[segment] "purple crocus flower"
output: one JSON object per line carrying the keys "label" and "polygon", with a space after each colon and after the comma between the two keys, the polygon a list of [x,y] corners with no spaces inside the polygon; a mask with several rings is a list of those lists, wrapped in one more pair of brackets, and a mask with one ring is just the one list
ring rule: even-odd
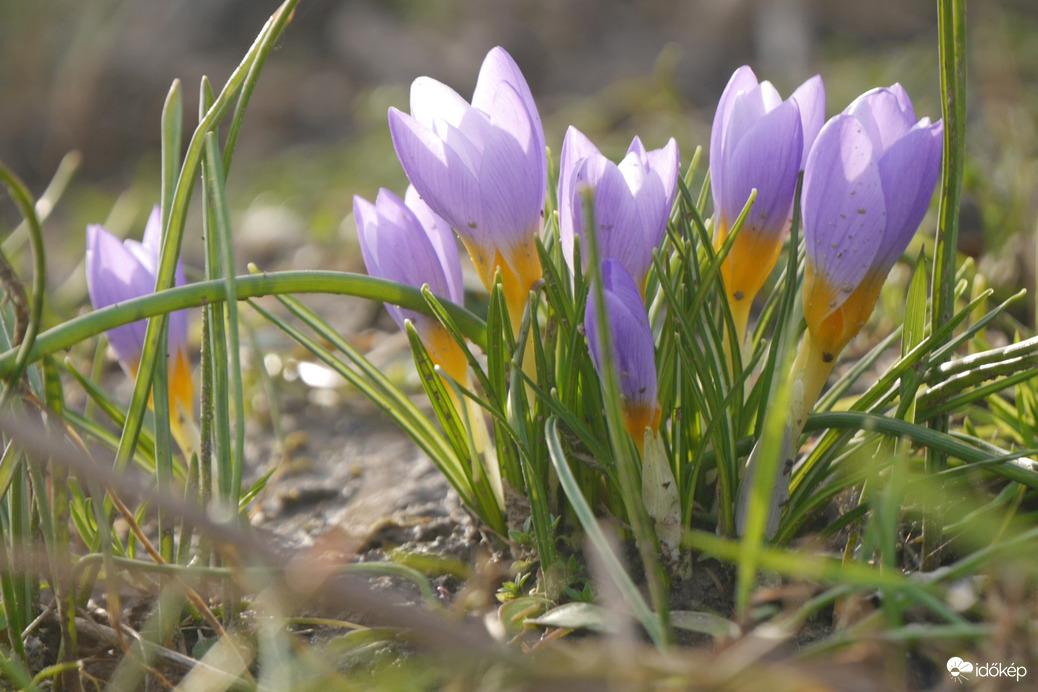
{"label": "purple crocus flower", "polygon": [[643,292],[645,280],[652,263],[652,253],[662,243],[676,194],[679,171],[679,150],[673,137],[662,149],[647,151],[638,137],[634,138],[623,160],[617,165],[604,157],[585,135],[570,126],[564,140],[561,156],[559,186],[559,225],[563,252],[569,264],[573,267],[574,237],[580,236],[584,268],[589,260],[584,228],[585,214],[581,196],[586,188],[593,189],[593,206],[600,259],[616,258]]}
{"label": "purple crocus flower", "polygon": [[907,92],[898,84],[865,92],[824,126],[807,159],[802,200],[807,258],[804,283],[805,316],[812,336],[824,358],[833,359],[857,333],[871,314],[889,270],[904,252],[928,208],[940,168],[943,140],[943,123],[917,118]]}
{"label": "purple crocus flower", "polygon": [[[614,361],[618,375],[625,425],[640,450],[646,427],[657,431],[661,413],[657,400],[657,381],[653,339],[641,293],[633,278],[626,271],[620,261],[610,257],[602,262],[600,273]],[[604,358],[600,325],[595,300],[588,298],[584,326],[592,361],[597,371],[601,374]]]}
{"label": "purple crocus flower", "polygon": [[[455,237],[444,220],[434,213],[410,185],[403,200],[389,190],[380,189],[374,205],[359,196],[354,196],[354,213],[363,259],[370,275],[418,288],[427,284],[435,295],[458,304],[463,304],[462,275]],[[397,324],[403,329],[405,319],[411,321],[435,361],[457,380],[464,381],[467,366],[464,355],[444,327],[431,317],[387,303],[386,308]]]}
{"label": "purple crocus flower", "polygon": [[[155,288],[162,229],[160,209],[156,205],[150,215],[141,242],[129,239],[121,241],[102,226],[94,224],[87,226],[87,239],[85,260],[88,294],[93,308],[98,309],[153,293]],[[192,411],[193,387],[187,349],[187,312],[183,310],[171,313],[168,318],[169,384],[171,402],[178,402],[186,413]],[[110,344],[124,370],[132,377],[136,375],[144,345],[147,323],[145,319],[110,329],[107,334]],[[186,282],[179,260],[175,270],[175,285],[182,285]]]}
{"label": "purple crocus flower", "polygon": [[822,79],[818,75],[806,81],[785,102],[770,81],[759,82],[749,66],[742,66],[732,75],[720,99],[713,123],[710,145],[710,172],[715,214],[714,243],[719,248],[750,197],[751,190],[757,189],[757,196],[740,232],[722,267],[722,274],[740,339],[744,335],[752,301],[774,266],[790,225],[797,178],[812,144],[824,121],[825,95]]}
{"label": "purple crocus flower", "polygon": [[390,107],[389,124],[395,150],[408,178],[433,211],[447,221],[461,237],[485,286],[491,288],[497,268],[502,271],[503,285],[513,326],[518,326],[531,286],[542,276],[534,239],[542,231],[547,175],[545,143],[540,119],[528,86],[517,65],[503,48],[497,47],[490,51],[483,62],[470,105],[451,88],[429,77],[419,77],[411,86],[411,115]]}

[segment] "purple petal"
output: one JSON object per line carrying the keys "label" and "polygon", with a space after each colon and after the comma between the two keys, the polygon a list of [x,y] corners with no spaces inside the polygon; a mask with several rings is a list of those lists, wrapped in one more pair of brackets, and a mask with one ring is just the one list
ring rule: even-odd
{"label": "purple petal", "polygon": [[633,155],[638,161],[644,161],[647,157],[647,152],[640,138],[636,135],[633,139],[626,153],[625,158]]}
{"label": "purple petal", "polygon": [[438,257],[446,279],[451,301],[460,305],[464,303],[463,278],[457,244],[457,238],[447,222],[433,212],[413,187],[409,184],[404,197],[405,204],[412,210],[424,229]]}
{"label": "purple petal", "polygon": [[761,86],[757,87],[747,92],[740,94],[733,100],[725,133],[725,138],[721,152],[726,165],[730,157],[726,155],[740,142],[744,139],[749,130],[755,126],[758,121],[770,112],[765,103]]}
{"label": "purple petal", "polygon": [[[713,182],[721,198],[720,213],[726,224],[733,224],[749,197],[752,189],[757,188],[757,195],[745,225],[744,231],[772,234],[784,232],[790,212],[802,155],[802,137],[800,129],[800,115],[795,101],[788,100],[769,113],[756,119],[738,142],[727,151],[724,177]],[[738,102],[733,110],[733,119],[738,117],[746,102]]]}
{"label": "purple petal", "polygon": [[[643,279],[648,265],[640,228],[638,211],[624,175],[615,164],[600,155],[587,157],[577,172],[575,193],[579,195],[582,185],[593,187],[594,220],[599,259],[615,258],[634,276]],[[580,229],[582,248],[589,248],[582,212],[579,217],[574,217],[574,225]],[[590,261],[590,251],[587,251],[585,262]],[[578,197],[575,207],[580,203]]]}
{"label": "purple petal", "polygon": [[834,292],[830,297],[829,307],[832,311],[838,308],[869,272],[886,224],[886,209],[878,166],[873,158],[872,140],[860,122],[850,115],[842,114],[832,119],[822,129],[809,156],[805,172],[802,202],[807,257],[816,272]]}
{"label": "purple petal", "polygon": [[640,187],[634,188],[627,170],[623,170],[627,159],[619,167],[624,174],[633,193],[633,201],[637,220],[631,236],[636,239],[639,246],[639,253],[644,259],[644,266],[634,265],[628,267],[635,278],[643,280],[649,269],[653,250],[662,243],[672,204],[672,199],[668,200],[667,190],[659,172],[648,167],[647,159],[640,167]]}
{"label": "purple petal", "polygon": [[[545,152],[545,144],[542,125],[537,108],[525,78],[510,55],[502,47],[496,47],[489,51],[482,64],[473,95],[472,103],[474,107],[490,114],[494,113],[495,93],[500,84],[507,84],[520,98],[531,125],[535,139],[533,146],[542,156]],[[544,165],[545,177],[547,164],[545,159]]]}
{"label": "purple petal", "polygon": [[410,101],[411,115],[420,123],[431,129],[435,129],[435,121],[441,120],[455,127],[460,127],[471,106],[453,89],[432,78],[422,76],[413,81],[410,92]]}
{"label": "purple petal", "polygon": [[803,149],[801,161],[801,170],[806,161],[809,151],[825,121],[825,93],[824,84],[820,76],[816,75],[806,81],[790,96],[797,104],[800,112],[803,138]]}
{"label": "purple petal", "polygon": [[894,142],[878,162],[878,168],[883,187],[886,206],[886,227],[888,231],[883,235],[873,264],[876,271],[884,276],[903,253],[926,213],[939,173],[943,142],[943,124],[939,122],[932,125],[925,119],[899,140]]}
{"label": "purple petal", "polygon": [[763,108],[763,112],[770,112],[779,106],[783,101],[779,93],[770,81],[765,80],[759,84],[757,90],[750,90],[751,99],[759,99]]}
{"label": "purple petal", "polygon": [[904,88],[900,83],[894,83],[889,89],[894,95],[900,105],[908,120],[915,121],[916,117],[913,105],[910,98]]}
{"label": "purple petal", "polygon": [[631,193],[636,196],[640,192],[650,173],[647,166],[647,157],[639,139],[636,136],[628,152],[618,165],[618,169],[622,174]]}
{"label": "purple petal", "polygon": [[[416,214],[396,195],[387,189],[380,189],[375,204],[377,227],[366,229],[368,240],[382,277],[418,288],[428,283],[433,293],[441,297],[450,298],[451,291],[440,257],[430,237],[428,229],[424,227]],[[374,234],[375,244],[370,243]]]}
{"label": "purple petal", "polygon": [[150,257],[157,260],[161,251],[163,230],[162,226],[161,211],[159,206],[155,205],[150,214],[143,233],[141,244],[146,248]]}
{"label": "purple petal", "polygon": [[[510,129],[496,126],[490,131],[479,173],[479,182],[482,199],[484,219],[494,237],[495,246],[503,250],[519,245],[540,229],[546,190],[546,168],[542,177],[540,167],[547,167],[544,149],[536,150],[531,148],[535,139],[529,136],[529,129],[525,138],[517,138],[516,133],[520,120],[510,122]],[[521,101],[518,94],[511,88],[498,89],[495,102],[502,112],[521,113]]]}
{"label": "purple petal", "polygon": [[[736,97],[740,94],[758,86],[758,80],[749,66],[744,65],[734,72],[724,90],[718,104],[712,126],[710,146],[710,179],[716,181],[723,177],[724,162],[722,155],[728,127],[729,116]],[[715,209],[717,205],[717,198],[715,192]]]}
{"label": "purple petal", "polygon": [[[429,236],[416,215],[398,196],[387,190],[381,188],[374,205],[359,197],[354,197],[354,212],[363,259],[371,275],[418,288],[427,283],[434,294],[450,300],[451,290],[439,256]],[[404,319],[421,320],[417,313],[386,304],[390,314],[402,329]]]}
{"label": "purple petal", "polygon": [[[621,393],[627,402],[634,404],[655,404],[657,387],[653,340],[641,295],[634,281],[616,260],[606,259],[601,266],[601,276],[614,363],[618,372]],[[589,297],[585,314],[585,330],[592,359],[597,371],[601,373],[603,365],[600,328],[596,302]]]}
{"label": "purple petal", "polygon": [[[574,213],[580,213],[580,200],[574,200],[573,180],[578,165],[590,155],[600,155],[599,151],[589,139],[574,127],[570,126],[567,130],[561,149],[558,190],[558,208],[560,240],[564,256],[570,268],[574,270]],[[578,219],[577,228],[582,227],[582,220]],[[586,255],[587,251],[586,246],[582,251]]]}
{"label": "purple petal", "polygon": [[477,177],[481,168],[484,152],[488,141],[494,134],[493,129],[486,114],[474,109],[469,109],[460,127],[455,126],[442,119],[435,120],[432,130],[435,135],[444,142],[447,149],[463,163],[467,170]]}
{"label": "purple petal", "polygon": [[657,211],[662,205],[663,189],[657,180],[652,189],[646,190],[645,202],[641,204],[631,190],[629,181],[618,167],[609,162],[595,190],[595,217],[601,259],[617,259],[638,285],[642,285],[650,267],[653,247],[646,243],[646,235],[653,230],[651,226],[659,224]]}
{"label": "purple petal", "polygon": [[[571,211],[566,215],[573,229],[585,240],[583,201],[580,192],[583,187],[592,187],[599,259],[613,258],[618,260],[637,283],[643,283],[651,265],[653,251],[662,241],[672,206],[678,172],[677,145],[672,139],[664,149],[647,152],[637,138],[619,165],[614,164],[596,151],[582,159],[571,178],[570,189],[565,206]],[[579,141],[576,134],[570,141],[575,144]],[[584,252],[585,266],[590,257]]]}
{"label": "purple petal", "polygon": [[[88,294],[94,308],[99,309],[152,293],[154,288],[154,278],[131,252],[119,240],[100,225],[88,225],[86,254],[85,259]],[[130,367],[138,363],[143,347],[147,321],[140,320],[135,322],[117,327],[106,332],[110,343],[120,361]]]}
{"label": "purple petal", "polygon": [[877,158],[890,147],[892,143],[904,136],[916,123],[914,112],[907,96],[898,84],[898,89],[881,88],[870,90],[853,101],[844,112],[852,115],[860,121],[872,140]]}
{"label": "purple petal", "polygon": [[[380,233],[381,219],[376,206],[356,195],[354,201],[354,213],[362,255],[369,275],[390,280],[396,279],[386,275],[381,266],[380,253],[382,249]],[[395,305],[388,303],[384,303],[387,311],[400,329],[404,329],[404,321],[418,314],[408,310],[404,310]]]}
{"label": "purple petal", "polygon": [[479,247],[486,247],[491,240],[486,227],[478,180],[468,165],[433,132],[410,116],[390,107],[388,118],[394,147],[407,176],[420,195],[435,213],[442,217],[460,234]]}
{"label": "purple petal", "polygon": [[648,167],[657,174],[663,186],[666,199],[666,204],[668,215],[673,206],[677,191],[677,184],[680,173],[680,152],[675,138],[671,138],[663,148],[647,152]]}
{"label": "purple petal", "polygon": [[527,203],[537,207],[538,213],[543,210],[547,181],[547,163],[545,141],[540,117],[528,85],[517,65],[508,53],[501,47],[495,47],[487,54],[480,71],[472,101],[473,107],[488,114],[492,126],[512,134],[525,154],[525,160],[522,165],[527,187],[520,194],[525,198]]}

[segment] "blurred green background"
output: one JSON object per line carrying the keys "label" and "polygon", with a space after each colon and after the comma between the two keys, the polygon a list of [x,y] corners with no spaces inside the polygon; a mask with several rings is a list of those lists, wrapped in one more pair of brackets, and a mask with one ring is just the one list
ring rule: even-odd
{"label": "blurred green background", "polygon": [[[635,133],[653,148],[676,136],[686,165],[698,144],[706,146],[715,103],[733,69],[746,62],[786,94],[807,77],[820,72],[826,83],[830,116],[865,89],[901,81],[913,97],[919,116],[940,117],[935,2],[920,0],[697,0],[445,1],[304,0],[258,83],[229,182],[239,259],[269,269],[288,267],[359,268],[351,212],[353,193],[372,197],[381,185],[401,192],[406,183],[391,149],[385,115],[390,104],[407,109],[407,86],[417,75],[431,75],[470,96],[483,55],[494,45],[506,46],[526,74],[544,120],[547,142],[557,156],[566,126],[574,123],[611,155],[620,156]],[[158,201],[159,113],[173,78],[183,80],[186,131],[196,122],[198,82],[206,74],[218,85],[230,74],[277,3],[271,0],[10,0],[0,4],[0,158],[40,194],[67,152],[80,151],[80,165],[65,195],[45,224],[56,307],[81,305],[84,284],[77,270],[86,222],[105,222],[117,233],[138,235],[150,206]],[[982,268],[996,287],[1034,286],[1034,237],[1038,198],[1038,4],[1031,0],[984,0],[969,6],[969,101],[967,194],[963,211],[962,250],[982,258]],[[10,228],[20,220],[9,200],[0,196],[0,225]],[[186,235],[185,260],[198,266],[199,230]]]}

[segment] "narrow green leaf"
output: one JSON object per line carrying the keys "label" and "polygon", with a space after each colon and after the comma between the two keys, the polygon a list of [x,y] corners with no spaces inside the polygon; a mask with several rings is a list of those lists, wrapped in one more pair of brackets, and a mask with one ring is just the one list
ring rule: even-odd
{"label": "narrow green leaf", "polygon": [[213,223],[213,237],[218,250],[228,299],[226,303],[226,345],[228,385],[226,389],[218,388],[233,403],[234,423],[234,434],[233,447],[223,462],[231,464],[228,470],[221,470],[221,477],[226,476],[227,488],[221,488],[224,499],[229,507],[237,507],[239,503],[243,470],[244,444],[244,400],[240,356],[239,323],[237,307],[237,284],[234,270],[235,266],[222,160],[214,133],[210,132],[205,139],[205,163],[203,171]]}
{"label": "narrow green leaf", "polygon": [[[0,404],[6,403],[17,389],[23,373],[31,361],[31,353],[40,330],[46,292],[46,284],[47,278],[45,252],[42,231],[35,209],[35,203],[26,185],[0,161],[0,183],[4,184],[27,225],[32,253],[33,278],[28,310],[28,322],[23,325],[24,333],[18,336],[20,340],[14,362],[0,395]],[[5,258],[0,258],[9,271],[11,267]],[[17,283],[19,278],[11,276],[8,281]],[[9,291],[8,297],[15,295]]]}
{"label": "narrow green leaf", "polygon": [[[221,303],[226,300],[226,286],[223,279],[215,279],[164,290],[77,316],[40,334],[30,353],[29,361],[34,362],[47,355],[68,349],[81,341],[98,335],[117,326],[183,309]],[[274,295],[321,293],[353,296],[391,303],[426,314],[432,314],[420,291],[411,287],[364,275],[332,271],[300,270],[294,271],[260,273],[235,277],[238,300]],[[485,323],[464,308],[448,303],[443,305],[456,321],[461,331],[478,346],[482,347],[486,344]],[[17,350],[9,350],[0,355],[0,377],[10,376],[17,356]]]}
{"label": "narrow green leaf", "polygon": [[168,93],[163,107],[161,119],[161,196],[160,206],[163,228],[167,228],[176,187],[177,175],[180,168],[180,157],[183,145],[183,101],[180,79],[174,79]]}
{"label": "narrow green leaf", "polygon": [[[951,320],[954,309],[953,290],[957,265],[959,212],[965,162],[966,81],[966,0],[938,0],[938,33],[943,129],[943,151],[937,227],[935,240],[931,316],[931,332]],[[940,519],[932,514],[923,517],[922,540],[923,568],[928,571],[937,568],[942,543]],[[931,474],[945,467],[946,460],[941,450],[931,447],[927,450],[926,467]],[[948,412],[943,412],[930,420],[929,425],[934,431],[948,433],[950,422]]]}
{"label": "narrow green leaf", "polygon": [[[901,353],[902,359],[924,340],[926,328],[927,286],[925,255],[921,250],[908,287],[905,315],[902,330]],[[897,417],[911,421],[915,421],[915,402],[918,383],[910,370],[909,376],[901,378],[900,397],[901,403]]]}

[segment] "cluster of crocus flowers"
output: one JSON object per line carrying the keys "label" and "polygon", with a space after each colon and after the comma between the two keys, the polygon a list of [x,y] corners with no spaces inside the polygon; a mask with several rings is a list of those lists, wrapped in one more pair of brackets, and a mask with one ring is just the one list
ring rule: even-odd
{"label": "cluster of crocus flowers", "polygon": [[604,157],[589,139],[571,126],[564,139],[561,155],[558,195],[560,240],[565,258],[573,269],[575,238],[580,237],[584,270],[589,259],[586,223],[588,216],[582,197],[590,192],[599,260],[614,259],[620,263],[644,295],[646,277],[652,264],[653,253],[662,243],[675,198],[679,173],[679,150],[673,137],[662,149],[647,151],[638,137],[634,138],[623,160],[618,165]]}
{"label": "cluster of crocus flowers", "polygon": [[[354,197],[354,215],[363,259],[370,275],[418,288],[428,285],[433,294],[458,304],[463,304],[462,274],[455,238],[445,221],[433,212],[410,185],[403,200],[389,190],[380,189],[374,204],[358,196]],[[387,303],[386,308],[400,328],[404,329],[405,320],[410,320],[433,360],[449,375],[459,382],[467,382],[467,362],[460,348],[443,326],[431,317]]]}
{"label": "cluster of crocus flowers", "polygon": [[[130,239],[121,241],[100,225],[88,225],[85,261],[88,294],[93,308],[98,309],[151,294],[155,290],[162,229],[160,209],[156,206],[150,215],[141,242]],[[191,446],[181,424],[191,420],[193,408],[193,386],[187,350],[187,311],[177,311],[169,314],[167,344],[170,409],[172,430],[182,448],[187,449]],[[121,366],[131,378],[136,376],[144,346],[147,324],[144,319],[111,329],[107,333],[109,343]],[[178,261],[175,272],[175,285],[185,284],[182,267]]]}
{"label": "cluster of crocus flowers", "polygon": [[492,48],[483,62],[470,104],[448,86],[424,76],[412,83],[410,116],[392,107],[389,112],[389,124],[395,151],[408,178],[433,211],[444,219],[461,237],[486,288],[491,289],[496,272],[501,271],[503,291],[514,331],[518,328],[531,289],[540,278],[542,272],[535,242],[542,230],[547,183],[547,164],[545,142],[540,118],[528,86],[517,65],[503,48]]}
{"label": "cluster of crocus flowers", "polygon": [[720,249],[755,188],[756,196],[721,271],[739,342],[744,340],[752,302],[774,267],[790,227],[797,179],[809,151],[824,121],[825,93],[821,78],[816,76],[806,81],[785,101],[769,81],[759,82],[750,67],[744,65],[732,75],[720,99],[713,122],[710,145],[710,174],[714,205],[714,244]]}
{"label": "cluster of crocus flowers", "polygon": [[[602,373],[607,358],[615,367],[618,377],[624,425],[641,452],[646,431],[656,432],[660,424],[661,410],[657,400],[657,381],[654,342],[640,288],[619,260],[608,258],[601,263],[600,274],[608,333],[601,324],[597,304],[593,291],[586,304],[584,327],[591,358],[597,372]],[[603,345],[607,340],[610,345],[609,353]]]}
{"label": "cluster of crocus flowers", "polygon": [[[714,202],[714,246],[723,247],[744,209],[747,214],[720,270],[739,345],[744,344],[752,303],[773,269],[792,223],[798,175],[804,171],[802,208],[807,255],[803,305],[808,325],[792,373],[792,396],[782,443],[782,461],[791,461],[808,412],[812,408],[838,355],[869,317],[886,276],[919,225],[933,191],[941,154],[941,124],[917,119],[901,86],[867,92],[824,126],[825,94],[820,76],[805,81],[787,100],[746,66],[734,72],[717,107],[710,142],[710,173]],[[455,301],[456,258],[446,259],[452,240],[448,227],[460,236],[488,290],[499,273],[512,327],[518,329],[530,292],[542,275],[536,242],[543,229],[547,176],[544,134],[531,93],[517,66],[502,48],[494,48],[483,62],[471,103],[440,82],[422,76],[411,85],[411,114],[390,108],[389,124],[396,153],[413,187],[405,203],[383,189],[374,205],[356,198],[355,213],[365,259],[370,273],[409,285],[428,284],[436,294]],[[646,478],[666,481],[667,462],[655,446],[661,425],[653,336],[646,311],[646,283],[655,251],[661,246],[677,192],[680,158],[675,140],[651,152],[636,137],[619,164],[606,159],[588,138],[571,126],[562,146],[558,192],[559,236],[562,252],[574,273],[590,265],[589,241],[594,237],[604,314],[594,292],[585,305],[584,326],[591,359],[599,374],[610,362],[618,374],[623,423],[645,461],[654,459]],[[434,359],[455,378],[464,382],[465,364],[445,329],[432,319],[388,306],[399,324],[409,317]],[[674,496],[658,493],[645,501],[659,509],[653,516],[675,537]],[[774,534],[792,463],[783,464],[767,531]],[[752,486],[757,444],[741,492]],[[578,238],[583,266],[575,267]]]}
{"label": "cluster of crocus flowers", "polygon": [[[872,312],[887,274],[904,252],[924,216],[935,186],[941,161],[943,122],[931,123],[928,118],[917,119],[909,97],[900,85],[867,91],[822,127],[806,163],[802,201],[806,257],[803,297],[807,328],[793,366],[790,409],[780,458],[783,463],[767,526],[769,535],[775,532],[782,503],[788,495],[788,480],[793,454],[808,414],[813,407],[840,352],[861,329]],[[751,454],[751,466],[757,451]]]}

